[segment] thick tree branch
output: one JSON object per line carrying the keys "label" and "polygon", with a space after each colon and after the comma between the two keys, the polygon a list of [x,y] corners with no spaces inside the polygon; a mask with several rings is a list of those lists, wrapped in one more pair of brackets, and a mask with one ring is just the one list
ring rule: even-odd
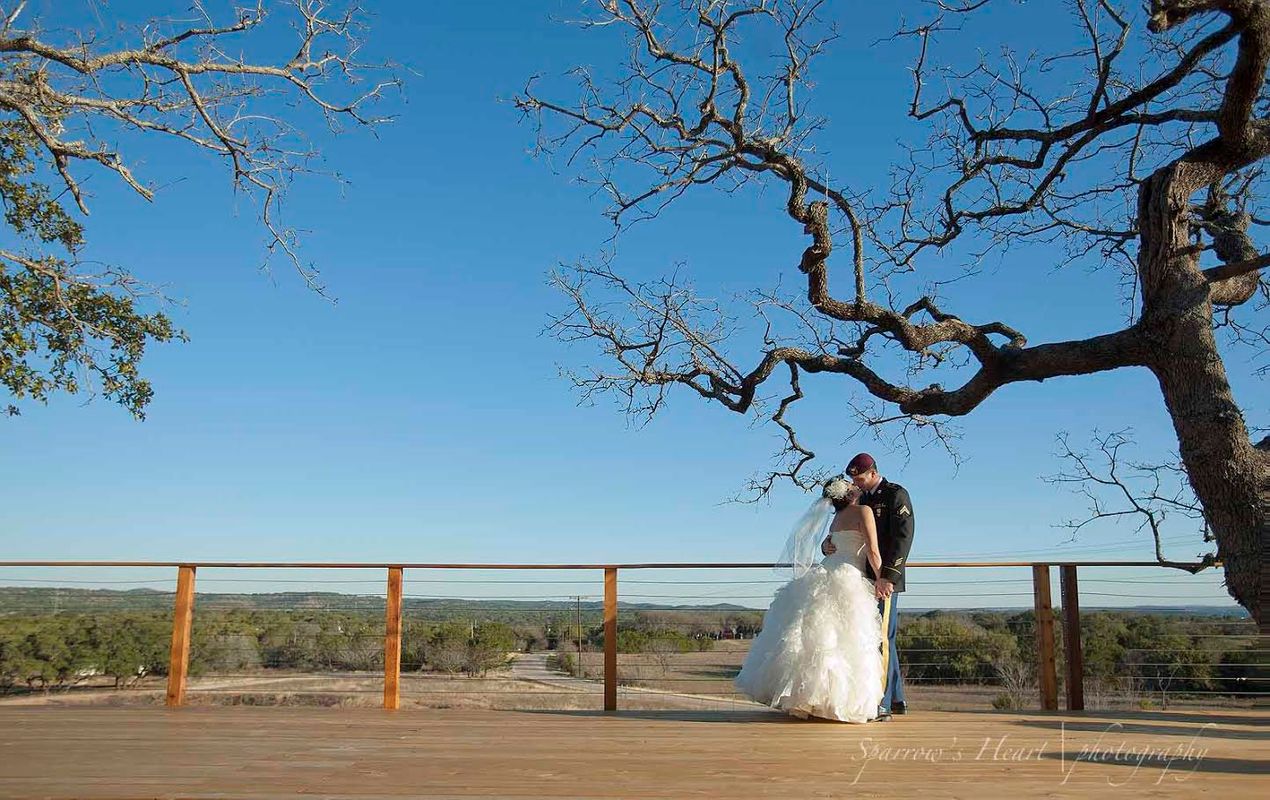
{"label": "thick tree branch", "polygon": [[1270,255],[1263,255],[1254,258],[1207,269],[1202,273],[1209,283],[1215,283],[1258,272],[1270,265]]}

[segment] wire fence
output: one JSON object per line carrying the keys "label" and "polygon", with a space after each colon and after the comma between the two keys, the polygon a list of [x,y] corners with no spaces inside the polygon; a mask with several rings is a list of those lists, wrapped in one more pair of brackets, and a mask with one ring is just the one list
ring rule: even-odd
{"label": "wire fence", "polygon": [[[401,600],[400,693],[402,707],[585,709],[600,707],[605,677],[604,578],[600,571],[580,569],[491,570],[407,568]],[[390,602],[383,568],[318,569],[199,567],[190,640],[187,703],[379,706],[385,686],[385,619]],[[1081,568],[1079,620],[1085,708],[1250,707],[1270,696],[1270,643],[1226,596],[1216,572],[1195,575],[1156,567]],[[163,703],[173,627],[174,584],[171,568],[134,570],[125,578],[73,569],[0,568],[0,703]],[[769,569],[622,569],[615,636],[616,676],[622,709],[754,709],[752,701],[733,682],[763,624],[764,610],[789,576]],[[1040,692],[1036,588],[1026,567],[913,568],[898,604],[900,662],[909,706],[936,709],[1036,709]],[[1060,602],[1055,631],[1058,691],[1065,694],[1069,660]]]}

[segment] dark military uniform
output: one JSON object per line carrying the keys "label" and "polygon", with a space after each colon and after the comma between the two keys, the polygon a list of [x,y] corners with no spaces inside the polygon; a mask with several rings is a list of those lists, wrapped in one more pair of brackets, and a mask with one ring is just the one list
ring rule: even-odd
{"label": "dark military uniform", "polygon": [[[878,543],[881,560],[881,577],[892,582],[894,586],[892,595],[879,601],[879,611],[882,616],[883,630],[887,639],[882,648],[883,659],[884,691],[879,710],[890,712],[895,707],[906,706],[903,684],[896,641],[898,627],[897,594],[905,589],[905,567],[912,543],[915,524],[912,504],[906,488],[883,479],[874,490],[859,501],[873,510],[876,523]],[[872,580],[876,579],[870,564],[867,568],[867,576]]]}
{"label": "dark military uniform", "polygon": [[[903,486],[883,479],[874,491],[862,497],[860,503],[869,507],[874,511],[879,549],[882,565],[882,577],[894,583],[894,592],[903,592],[905,588],[904,569],[912,543],[914,528],[914,514],[908,492]],[[866,574],[870,580],[876,579],[870,564]]]}

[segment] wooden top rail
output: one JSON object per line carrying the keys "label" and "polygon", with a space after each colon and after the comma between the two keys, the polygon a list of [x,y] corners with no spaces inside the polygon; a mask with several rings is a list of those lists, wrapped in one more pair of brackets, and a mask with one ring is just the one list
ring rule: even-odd
{"label": "wooden top rail", "polygon": [[[677,563],[536,564],[417,563],[401,562],[361,563],[297,562],[216,562],[194,561],[0,561],[0,567],[123,567],[174,568],[183,567],[216,568],[343,569],[444,569],[469,570],[597,570],[620,569],[740,569],[781,568],[793,566],[785,563]],[[1042,560],[1036,561],[964,562],[909,562],[907,567],[938,568],[1033,567],[1038,566],[1112,567],[1201,567],[1200,563],[1171,562],[1166,565],[1156,561],[1087,561]]]}

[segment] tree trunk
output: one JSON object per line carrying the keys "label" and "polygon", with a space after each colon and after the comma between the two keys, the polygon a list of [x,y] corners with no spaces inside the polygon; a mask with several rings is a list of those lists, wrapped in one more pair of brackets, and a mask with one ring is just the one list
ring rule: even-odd
{"label": "tree trunk", "polygon": [[1157,378],[1178,439],[1182,461],[1217,543],[1217,556],[1223,563],[1227,590],[1238,603],[1249,610],[1265,632],[1269,622],[1264,594],[1263,565],[1270,528],[1270,454],[1254,448],[1240,409],[1235,403],[1214,334],[1211,286],[1200,270],[1190,236],[1189,211],[1190,197],[1211,179],[1208,164],[1182,160],[1161,169],[1142,185],[1139,200],[1141,243],[1139,273],[1142,289],[1142,318],[1139,325],[1148,366]]}

